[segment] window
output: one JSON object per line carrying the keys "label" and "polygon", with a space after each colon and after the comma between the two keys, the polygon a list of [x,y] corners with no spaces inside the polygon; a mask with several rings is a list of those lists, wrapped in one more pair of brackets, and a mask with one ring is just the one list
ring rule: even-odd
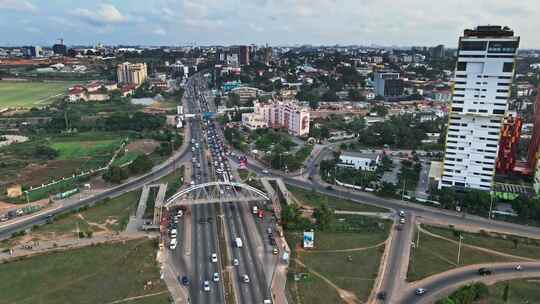
{"label": "window", "polygon": [[515,53],[519,43],[518,41],[490,41],[488,49],[488,53]]}
{"label": "window", "polygon": [[493,114],[503,115],[505,112],[505,110],[495,109],[497,110],[493,110]]}
{"label": "window", "polygon": [[512,79],[512,77],[510,76],[498,76],[498,79]]}
{"label": "window", "polygon": [[459,47],[460,51],[485,51],[487,46],[487,42],[485,41],[460,41],[460,45]]}
{"label": "window", "polygon": [[454,77],[459,78],[465,78],[468,76],[466,75],[457,75]]}
{"label": "window", "polygon": [[458,62],[457,65],[457,70],[460,71],[466,71],[467,62]]}
{"label": "window", "polygon": [[497,89],[496,92],[501,93],[508,93],[508,89]]}
{"label": "window", "polygon": [[512,72],[514,67],[514,63],[512,62],[505,62],[503,65],[503,72]]}
{"label": "window", "polygon": [[[463,108],[459,107],[453,107],[452,110],[454,112],[463,112]],[[504,111],[503,112],[504,114]]]}

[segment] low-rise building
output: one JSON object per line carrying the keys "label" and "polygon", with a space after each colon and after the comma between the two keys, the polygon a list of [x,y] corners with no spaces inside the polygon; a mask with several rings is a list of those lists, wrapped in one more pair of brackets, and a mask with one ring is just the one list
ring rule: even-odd
{"label": "low-rise building", "polygon": [[373,154],[354,152],[345,151],[340,154],[340,161],[337,165],[341,167],[353,168],[357,170],[368,171],[375,171],[381,160],[380,154]]}

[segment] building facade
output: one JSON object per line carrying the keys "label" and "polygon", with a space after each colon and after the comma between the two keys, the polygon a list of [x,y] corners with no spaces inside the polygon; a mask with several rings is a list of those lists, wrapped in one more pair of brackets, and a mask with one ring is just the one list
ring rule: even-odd
{"label": "building facade", "polygon": [[380,162],[380,155],[376,154],[365,154],[345,151],[340,154],[340,161],[337,165],[341,167],[353,168],[357,170],[368,171],[375,171]]}
{"label": "building facade", "polygon": [[375,94],[379,96],[388,97],[394,97],[403,95],[404,87],[399,73],[391,72],[376,71],[374,74],[374,82]]}
{"label": "building facade", "polygon": [[140,85],[145,82],[148,77],[147,74],[147,67],[146,63],[139,63],[133,64],[128,62],[124,62],[124,63],[117,65],[117,77],[118,83],[125,84],[131,84]]}
{"label": "building facade", "polygon": [[254,104],[255,111],[252,113],[246,113],[242,114],[242,121],[244,126],[250,129],[265,128],[281,128],[286,129],[289,134],[296,136],[306,136],[309,134],[310,122],[310,116],[309,109],[299,106],[292,102],[268,102],[264,103],[256,102]]}
{"label": "building facade", "polygon": [[514,73],[514,62],[519,44],[519,37],[514,36],[513,31],[506,27],[496,26],[479,26],[474,29],[467,29],[459,40],[458,59],[455,72],[453,98],[449,116],[448,128],[444,161],[444,168],[440,186],[445,187],[470,188],[485,190],[491,190],[495,173],[495,165],[499,149],[499,143],[501,136],[501,125],[508,109],[508,101],[510,88]]}
{"label": "building facade", "polygon": [[251,57],[250,47],[246,45],[244,45],[239,47],[239,57],[240,65],[250,65],[250,55]]}

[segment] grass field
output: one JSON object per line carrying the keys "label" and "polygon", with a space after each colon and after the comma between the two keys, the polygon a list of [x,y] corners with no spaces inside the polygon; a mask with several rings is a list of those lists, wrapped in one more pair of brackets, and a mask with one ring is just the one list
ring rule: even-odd
{"label": "grass field", "polygon": [[336,210],[356,211],[365,212],[388,212],[388,210],[383,208],[372,206],[338,198],[318,193],[318,192],[306,190],[305,189],[289,185],[287,185],[287,189],[299,200],[306,204],[316,208],[320,206],[325,203],[330,207]]}
{"label": "grass field", "polygon": [[[540,278],[532,279],[514,280],[506,282],[502,282],[489,286],[489,295],[487,303],[494,304],[499,304],[536,303],[540,303]],[[504,290],[507,283],[509,285],[508,300],[506,303],[503,299]]]}
{"label": "grass field", "polygon": [[458,245],[454,243],[425,234],[420,232],[420,248],[412,249],[407,277],[408,281],[414,281],[461,266],[483,263],[498,262],[506,262],[517,261],[517,259],[484,252],[463,246],[461,247],[460,262],[458,266],[457,261]]}
{"label": "grass field", "polygon": [[[107,230],[110,231],[121,231],[125,229],[130,215],[135,212],[140,194],[140,191],[132,191],[112,199],[102,201],[91,207],[87,208],[75,213],[69,213],[57,216],[52,223],[36,227],[30,232],[30,236],[35,239],[52,239],[63,236],[73,237],[78,228],[81,231],[92,231],[95,233]],[[0,242],[0,249],[8,248],[16,245],[19,241],[21,237],[17,237]]]}
{"label": "grass field", "polygon": [[[302,232],[287,232],[287,240],[293,251],[287,289],[290,297],[293,302],[316,304],[331,303],[343,303],[337,291],[334,287],[313,272],[318,273],[338,287],[354,294],[360,302],[365,302],[371,290],[378,271],[381,257],[384,250],[384,245],[377,246],[388,237],[390,224],[386,221],[360,216],[352,216],[346,220],[352,224],[362,222],[366,227],[355,232],[341,232],[337,231],[325,232],[315,231],[315,249],[301,250]],[[308,273],[307,278],[300,279],[298,283],[294,281],[294,274]],[[296,262],[295,258],[299,259],[307,268]],[[341,250],[349,251],[338,252]]]}
{"label": "grass field", "polygon": [[[540,259],[540,240],[536,240],[520,237],[494,234],[468,233],[469,232],[455,231],[463,236],[462,243],[494,250],[508,254],[520,256],[537,259]],[[458,238],[451,229],[434,227],[425,227],[425,229],[431,232],[457,241]],[[514,243],[513,239],[517,239],[517,243]]]}
{"label": "grass field", "polygon": [[44,106],[53,102],[58,98],[60,98],[66,93],[68,88],[76,84],[72,82],[10,82],[0,81],[0,108],[7,107],[24,107],[28,108],[35,107]]}
{"label": "grass field", "polygon": [[0,265],[0,303],[38,303],[42,304],[57,303],[108,303],[132,297],[158,293],[158,295],[128,303],[167,303],[163,297],[168,294],[166,286],[160,279],[159,270],[155,260],[156,248],[155,241],[144,239],[115,244],[100,245],[62,252],[48,254]]}

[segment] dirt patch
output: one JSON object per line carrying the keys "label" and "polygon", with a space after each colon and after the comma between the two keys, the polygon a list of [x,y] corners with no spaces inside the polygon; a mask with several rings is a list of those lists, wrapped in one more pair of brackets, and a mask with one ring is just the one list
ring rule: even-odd
{"label": "dirt patch", "polygon": [[1,214],[4,210],[8,210],[16,207],[18,205],[8,203],[1,201],[0,202],[0,212]]}
{"label": "dirt patch", "polygon": [[58,178],[71,175],[84,164],[85,160],[53,160],[43,164],[31,164],[22,169],[17,180],[18,183],[22,183],[29,186],[37,186],[49,182],[53,178]]}
{"label": "dirt patch", "polygon": [[141,152],[145,154],[149,154],[153,152],[159,145],[159,144],[160,143],[155,140],[151,139],[140,139],[142,140],[137,140],[130,143],[126,146],[127,151],[130,152]]}

